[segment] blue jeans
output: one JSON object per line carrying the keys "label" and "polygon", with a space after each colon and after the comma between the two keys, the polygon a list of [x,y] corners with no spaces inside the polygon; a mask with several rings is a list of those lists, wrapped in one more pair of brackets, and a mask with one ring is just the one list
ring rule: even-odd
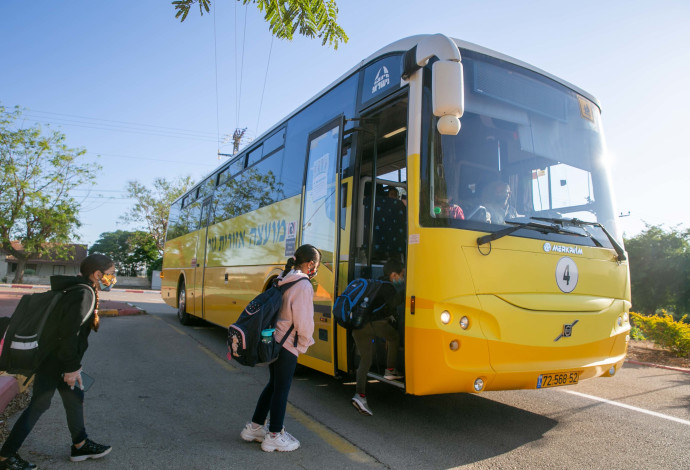
{"label": "blue jeans", "polygon": [[279,433],[282,429],[287,405],[287,400],[297,362],[297,357],[293,354],[282,347],[277,360],[269,365],[270,377],[269,381],[259,397],[252,420],[255,423],[260,424],[264,423],[270,411],[270,419],[269,432]]}
{"label": "blue jeans", "polygon": [[35,374],[33,393],[30,403],[17,421],[0,451],[0,457],[11,457],[17,452],[43,413],[49,409],[55,390],[59,392],[65,409],[67,420],[73,443],[78,443],[86,439],[87,435],[85,429],[83,413],[84,392],[76,385],[73,390],[65,383],[60,373],[55,371],[39,371]]}

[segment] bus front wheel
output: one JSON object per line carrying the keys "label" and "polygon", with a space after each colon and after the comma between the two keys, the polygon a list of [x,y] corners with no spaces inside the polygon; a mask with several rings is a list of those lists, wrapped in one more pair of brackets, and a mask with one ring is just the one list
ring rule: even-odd
{"label": "bus front wheel", "polygon": [[178,291],[178,309],[177,314],[179,322],[183,325],[187,325],[191,324],[192,320],[191,316],[186,312],[186,291],[184,282],[182,282]]}

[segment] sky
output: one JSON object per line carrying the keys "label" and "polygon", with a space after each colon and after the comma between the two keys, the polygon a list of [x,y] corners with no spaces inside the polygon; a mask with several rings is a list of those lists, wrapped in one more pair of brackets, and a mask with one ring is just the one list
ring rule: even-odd
{"label": "sky", "polygon": [[335,50],[314,39],[297,37],[292,41],[273,39],[257,7],[228,0],[215,0],[211,13],[200,16],[197,8],[180,24],[170,1],[112,0],[106,1],[0,0],[0,104],[6,107],[22,106],[26,126],[37,123],[65,133],[69,147],[86,149],[85,161],[102,165],[94,188],[80,188],[73,193],[82,201],[80,243],[93,244],[102,232],[138,228],[120,219],[134,203],[124,195],[128,180],[151,186],[155,177],[170,179],[190,174],[196,181],[224,162],[217,153],[233,153],[229,137],[236,128],[247,128],[246,145],[372,53],[397,39],[417,34],[441,33],[480,45],[527,62],[586,90],[600,101],[620,227],[628,238],[640,233],[647,224],[690,229],[690,208],[686,192],[690,182],[690,160],[686,140],[690,118],[690,27],[690,3],[686,0],[602,0],[560,1],[460,0],[338,1],[338,21],[350,39]]}

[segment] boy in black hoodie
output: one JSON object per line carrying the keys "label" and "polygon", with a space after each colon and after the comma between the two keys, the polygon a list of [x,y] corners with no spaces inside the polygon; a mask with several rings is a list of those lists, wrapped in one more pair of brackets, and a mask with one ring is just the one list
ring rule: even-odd
{"label": "boy in black hoodie", "polygon": [[98,290],[109,290],[116,281],[114,273],[114,263],[108,256],[93,253],[81,263],[79,276],[51,276],[51,290],[63,290],[74,285],[83,285],[81,289],[72,289],[65,293],[46,323],[41,347],[47,354],[36,371],[31,402],[17,421],[0,451],[0,470],[33,470],[37,466],[22,459],[17,452],[40,417],[50,406],[51,400],[56,390],[60,393],[73,443],[70,459],[76,461],[102,457],[110,452],[111,446],[98,444],[88,439],[84,425],[83,408],[84,395],[81,376],[81,361],[88,346],[88,336],[92,330],[97,331],[99,326],[98,307]]}

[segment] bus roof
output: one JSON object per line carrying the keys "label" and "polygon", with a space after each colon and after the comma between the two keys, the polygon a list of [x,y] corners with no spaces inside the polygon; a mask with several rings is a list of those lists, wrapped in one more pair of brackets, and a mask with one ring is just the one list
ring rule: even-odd
{"label": "bus roof", "polygon": [[[429,36],[429,34],[412,36],[398,40],[380,49],[353,67],[310,99],[279,122],[256,138],[255,140],[259,140],[268,135],[284,124],[283,123],[318,99],[328,91],[344,80],[381,56],[396,52],[405,52],[415,46],[423,39]],[[475,44],[454,38],[451,38],[460,49],[466,49],[496,58],[519,66],[549,78],[567,87],[590,100],[601,109],[600,103],[594,96],[570,83],[536,67],[509,56]]]}
{"label": "bus roof", "polygon": [[[412,36],[398,40],[378,50],[350,69],[280,121],[258,136],[253,140],[258,141],[275,131],[291,118],[317,100],[338,84],[381,56],[397,52],[406,52],[430,34]],[[502,60],[532,71],[557,82],[590,100],[601,109],[600,103],[594,96],[570,83],[532,65],[496,51],[459,39],[451,38],[459,48],[472,51]],[[229,162],[226,161],[203,178],[194,188],[198,187],[209,176],[215,173]],[[252,146],[247,146],[238,155],[245,153]],[[235,156],[229,160],[235,160]]]}

